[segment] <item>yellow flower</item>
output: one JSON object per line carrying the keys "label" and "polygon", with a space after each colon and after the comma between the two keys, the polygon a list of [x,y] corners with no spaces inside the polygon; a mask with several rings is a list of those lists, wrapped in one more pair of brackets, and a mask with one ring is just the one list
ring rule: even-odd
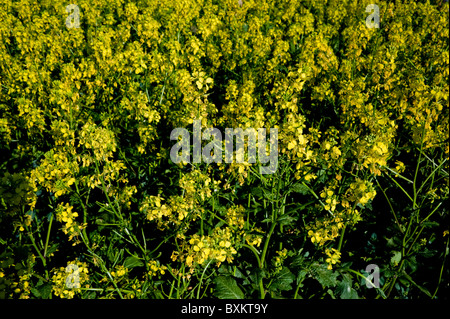
{"label": "yellow flower", "polygon": [[[165,274],[165,270],[168,268],[165,266],[160,264],[158,260],[151,260],[147,263],[148,269],[149,267],[148,275],[151,277],[157,276],[160,277],[160,276]],[[192,261],[186,260],[186,261],[187,263]]]}
{"label": "yellow flower", "polygon": [[296,145],[297,144],[295,140],[292,140],[292,141],[288,143],[288,148],[289,150],[293,149]]}
{"label": "yellow flower", "polygon": [[77,294],[81,292],[81,287],[89,287],[86,283],[89,279],[87,264],[82,262],[76,261],[71,261],[67,263],[67,267],[61,267],[58,269],[53,269],[53,275],[52,279],[53,285],[52,289],[55,295],[64,298],[71,299]]}
{"label": "yellow flower", "polygon": [[333,159],[336,159],[342,154],[338,147],[334,146],[333,146],[331,155]]}
{"label": "yellow flower", "polygon": [[[397,168],[395,168],[398,173],[400,173],[404,172],[405,168],[405,166],[403,162],[397,160],[396,162],[395,160],[396,167]],[[397,178],[397,175],[396,176]]]}
{"label": "yellow flower", "polygon": [[329,258],[326,259],[327,264],[328,262],[328,266],[327,268],[331,270],[332,269],[332,265],[336,265],[335,264],[340,262],[341,253],[337,250],[333,248],[332,249],[328,249],[328,247],[325,252]]}
{"label": "yellow flower", "polygon": [[186,257],[186,264],[190,267],[192,266],[193,258],[194,257],[190,255]]}
{"label": "yellow flower", "polygon": [[247,234],[245,237],[245,239],[248,245],[253,246],[259,247],[262,242],[262,236],[254,234]]}
{"label": "yellow flower", "polygon": [[314,243],[321,243],[322,239],[322,237],[320,233],[319,232],[315,232],[311,230],[308,231],[308,235],[311,239],[311,242]]}

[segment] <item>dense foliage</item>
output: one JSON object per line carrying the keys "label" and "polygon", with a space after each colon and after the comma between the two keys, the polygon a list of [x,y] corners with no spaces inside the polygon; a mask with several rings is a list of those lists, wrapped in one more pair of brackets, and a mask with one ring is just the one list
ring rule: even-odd
{"label": "dense foliage", "polygon": [[[373,0],[166,0],[77,0],[69,11],[67,1],[0,0],[0,298],[445,298],[449,291],[448,251],[449,247],[449,5],[440,1],[379,1],[380,28],[368,28],[366,8]],[[169,139],[173,128],[186,128],[190,133],[197,118],[205,128],[278,128],[278,167],[275,174],[260,174],[261,163],[172,163],[169,152],[176,141]],[[374,284],[375,274],[367,270],[372,263],[379,268],[379,286]]]}

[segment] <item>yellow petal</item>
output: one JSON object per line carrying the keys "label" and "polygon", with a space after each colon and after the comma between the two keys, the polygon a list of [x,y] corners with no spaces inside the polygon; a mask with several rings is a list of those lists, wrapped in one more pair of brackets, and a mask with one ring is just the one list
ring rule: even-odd
{"label": "yellow petal", "polygon": [[289,141],[288,148],[289,150],[293,149],[296,145],[296,141],[291,141],[290,143]]}

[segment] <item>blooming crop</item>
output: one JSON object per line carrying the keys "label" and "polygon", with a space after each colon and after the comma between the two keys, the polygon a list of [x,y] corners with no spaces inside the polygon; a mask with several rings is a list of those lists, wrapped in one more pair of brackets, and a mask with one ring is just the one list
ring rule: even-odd
{"label": "blooming crop", "polygon": [[[436,298],[444,297],[449,271],[445,259],[448,251],[449,133],[449,64],[448,1],[343,1],[191,0],[167,1],[150,0],[76,1],[0,0],[0,298],[180,298],[227,297],[225,289],[232,289],[232,295],[250,298]],[[365,285],[367,264],[378,266],[381,286]]]}

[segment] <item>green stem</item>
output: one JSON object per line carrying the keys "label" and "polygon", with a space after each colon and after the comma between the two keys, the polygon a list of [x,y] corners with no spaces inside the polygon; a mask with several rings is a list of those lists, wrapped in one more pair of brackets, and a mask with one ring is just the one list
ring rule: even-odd
{"label": "green stem", "polygon": [[211,259],[206,266],[202,273],[198,286],[197,295],[197,299],[200,299],[200,293],[202,285],[203,277],[208,267],[212,261],[212,259]]}
{"label": "green stem", "polygon": [[[422,226],[420,230],[417,234],[410,246],[405,255],[406,258],[409,254],[409,253],[413,247],[423,230],[424,228],[424,226]],[[410,240],[408,239],[406,243]],[[416,232],[412,233],[415,234],[415,233]],[[413,236],[409,237],[412,238],[412,237]]]}
{"label": "green stem", "polygon": [[304,279],[302,279],[302,281],[301,279],[297,285],[294,295],[293,299],[297,299],[298,295],[298,292],[302,283]]}
{"label": "green stem", "polygon": [[446,258],[448,253],[448,249],[450,236],[447,235],[448,237],[446,245],[446,247],[442,264],[440,272],[440,274],[437,286],[435,291],[433,295],[432,294],[432,299],[434,299],[436,295],[440,285],[442,278],[442,276],[444,268]]}
{"label": "green stem", "polygon": [[121,299],[124,299],[122,294],[115,281],[110,273],[106,268],[102,260],[100,259],[101,260],[100,263],[101,266],[103,271],[107,274],[110,280],[114,286]]}
{"label": "green stem", "polygon": [[171,286],[171,288],[169,292],[168,299],[172,299],[172,296],[174,288],[175,280],[173,280]]}
{"label": "green stem", "polygon": [[[275,229],[277,224],[276,220],[276,216],[275,215],[275,220],[273,221],[270,229],[265,241],[263,250],[259,265],[259,268],[262,270],[264,268],[265,260],[271,235]],[[265,295],[265,293],[263,285],[263,280],[262,275],[259,281],[261,299],[264,299]]]}
{"label": "green stem", "polygon": [[[325,205],[321,200],[319,196],[307,185],[305,184],[307,183],[302,182],[302,186],[303,184],[310,192],[319,202],[325,210]],[[334,214],[330,211],[332,210],[327,210],[327,212],[329,212],[334,218]]]}
{"label": "green stem", "polygon": [[265,291],[264,290],[262,276],[259,282],[260,295],[260,299],[264,299],[265,295]]}
{"label": "green stem", "polygon": [[47,255],[47,251],[49,240],[50,235],[53,219],[53,211],[51,214],[48,230],[47,233],[46,240],[44,248],[44,257],[45,259]]}
{"label": "green stem", "polygon": [[98,260],[99,263],[102,269],[107,275],[110,280],[113,284],[121,299],[123,299],[123,297],[116,283],[112,277],[109,271],[105,267],[103,259],[92,251],[87,241],[87,239],[83,233],[81,233],[80,236],[89,253]]}
{"label": "green stem", "polygon": [[296,288],[293,299],[297,299],[299,289],[300,289],[301,282],[300,281]]}
{"label": "green stem", "polygon": [[[418,194],[416,186],[417,184],[417,178],[421,161],[422,157],[422,153],[424,140],[425,129],[425,125],[424,124],[422,130],[421,143],[420,148],[419,157],[417,161],[414,177],[413,182],[413,210],[415,210],[417,205],[416,203]],[[417,212],[416,221],[419,222],[419,212]]]}
{"label": "green stem", "polygon": [[368,283],[379,292],[381,296],[385,299],[387,298],[384,294],[383,290],[374,285],[369,279],[360,273],[356,271],[355,271],[352,269],[348,268],[344,270],[347,270],[351,272],[364,279],[366,283]]}
{"label": "green stem", "polygon": [[[389,177],[403,192],[411,201],[412,202],[414,203],[414,200],[404,188],[389,174],[385,173],[385,175]],[[414,187],[414,184],[413,185]]]}
{"label": "green stem", "polygon": [[403,231],[397,217],[394,209],[386,193],[379,183],[377,179],[375,178],[376,181],[379,187],[383,193],[390,207],[392,213],[394,217],[396,223],[401,233],[403,233]]}
{"label": "green stem", "polygon": [[[424,223],[428,218],[432,216],[437,209],[438,209],[442,203],[441,203],[435,207],[432,212],[417,225],[412,233],[412,236],[407,239],[405,243],[405,245],[407,244],[414,234],[416,234],[416,232],[420,225]],[[422,226],[421,230],[419,232],[416,236],[407,253],[405,254],[407,255],[418,238],[425,226]]]}
{"label": "green stem", "polygon": [[31,234],[31,233],[28,228],[28,225],[27,228],[27,232],[29,237],[31,241],[33,246],[38,254],[45,268],[46,266],[46,262],[45,258],[40,251],[37,246],[35,242],[34,238]]}
{"label": "green stem", "polygon": [[257,260],[258,265],[261,265],[261,263],[257,250],[252,246],[245,244],[243,244],[243,247],[246,247],[250,249],[254,254]]}
{"label": "green stem", "polygon": [[341,250],[343,242],[343,241],[344,236],[346,227],[345,223],[343,228],[342,228],[340,237],[337,250],[340,252],[341,252]]}
{"label": "green stem", "polygon": [[[436,172],[447,160],[446,158],[442,163],[437,166],[428,176],[419,188],[418,191],[418,193],[420,193],[422,189],[427,182],[430,178],[434,178]],[[424,155],[426,156],[425,153]],[[434,165],[434,162],[433,163]]]}
{"label": "green stem", "polygon": [[[77,194],[80,200],[80,203],[82,207],[83,211],[83,224],[87,225],[87,210],[82,200],[79,190],[78,186],[78,182],[76,181],[75,180],[75,185]],[[87,234],[86,228],[85,226],[82,230],[83,235],[84,235],[87,242],[89,243],[89,240]]]}
{"label": "green stem", "polygon": [[405,254],[405,251],[406,245],[410,238],[408,238],[408,236],[412,223],[412,219],[414,215],[412,213],[409,220],[407,228],[402,239],[402,256],[406,255]]}
{"label": "green stem", "polygon": [[277,225],[276,221],[275,220],[272,224],[268,234],[265,241],[263,250],[260,262],[260,268],[262,269],[264,268],[265,260],[268,249],[270,238]]}
{"label": "green stem", "polygon": [[100,180],[102,185],[102,189],[106,197],[109,204],[109,205],[113,211],[113,212],[123,223],[123,218],[121,214],[118,213],[111,201],[107,193],[105,184],[103,179],[101,176],[98,165],[97,160],[94,161],[96,167],[96,171]]}
{"label": "green stem", "polygon": [[397,176],[403,179],[412,184],[415,183],[409,179],[405,177],[399,173],[393,170],[386,166],[381,166],[381,167],[386,169],[393,173],[396,178]]}
{"label": "green stem", "polygon": [[399,274],[402,269],[403,265],[405,261],[405,259],[403,259],[400,264],[398,269],[395,275],[386,295],[387,297],[388,298],[395,284]]}

